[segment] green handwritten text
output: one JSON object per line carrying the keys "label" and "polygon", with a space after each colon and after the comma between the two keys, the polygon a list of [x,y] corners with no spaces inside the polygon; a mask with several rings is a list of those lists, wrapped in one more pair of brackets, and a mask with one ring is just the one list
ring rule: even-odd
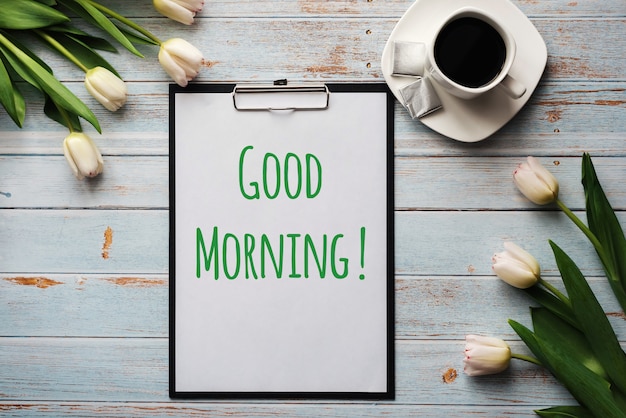
{"label": "green handwritten text", "polygon": [[284,194],[290,199],[297,199],[302,195],[304,186],[304,196],[310,199],[314,198],[320,193],[322,186],[322,166],[319,160],[315,155],[307,153],[303,160],[296,154],[290,152],[282,159],[272,153],[265,153],[262,160],[261,173],[252,176],[253,181],[247,181],[248,175],[248,158],[255,158],[246,154],[255,148],[251,145],[243,148],[240,154],[239,163],[239,185],[241,193],[247,200],[261,199],[261,192],[267,199],[276,199],[284,188]]}
{"label": "green handwritten text", "polygon": [[267,234],[261,234],[260,237],[246,233],[239,236],[231,233],[220,234],[219,228],[214,225],[210,239],[206,241],[201,228],[196,228],[196,277],[201,278],[203,271],[212,271],[214,280],[218,280],[222,277],[231,280],[241,277],[256,279],[269,277],[279,279],[286,277],[293,279],[315,277],[326,278],[329,273],[336,279],[345,279],[349,272],[349,258],[339,256],[341,252],[346,250],[343,243],[344,234],[325,234],[315,237],[309,234],[289,233],[276,235],[270,238]]}

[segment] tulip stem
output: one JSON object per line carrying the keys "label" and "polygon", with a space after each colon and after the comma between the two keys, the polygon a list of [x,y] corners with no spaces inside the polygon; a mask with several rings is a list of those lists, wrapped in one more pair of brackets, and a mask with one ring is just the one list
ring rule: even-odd
{"label": "tulip stem", "polygon": [[72,123],[67,111],[61,106],[55,103],[55,105],[61,116],[65,121],[66,122],[66,126],[69,130],[72,134],[74,131]]}
{"label": "tulip stem", "polygon": [[161,46],[162,41],[148,30],[137,24],[131,20],[110,9],[95,1],[90,0],[89,3],[94,7],[98,9],[103,13],[108,15],[140,33],[156,44]]}
{"label": "tulip stem", "polygon": [[39,30],[34,30],[34,32],[42,38],[52,46],[59,52],[86,73],[89,69],[77,59],[75,55],[74,55],[68,50],[64,46],[51,36],[48,34]]}
{"label": "tulip stem", "polygon": [[568,306],[571,307],[571,303],[569,299],[560,291],[554,286],[548,282],[541,278],[540,279],[539,277],[538,282],[551,292],[560,300]]}
{"label": "tulip stem", "polygon": [[588,226],[583,223],[563,202],[558,199],[556,201],[557,206],[562,210],[587,237],[590,241],[598,253],[599,253],[600,257],[604,259],[604,250],[601,244],[598,239],[588,227]]}
{"label": "tulip stem", "polygon": [[537,359],[533,357],[526,355],[514,353],[512,353],[510,358],[514,358],[532,363],[540,366],[544,365]]}
{"label": "tulip stem", "polygon": [[604,267],[608,277],[611,281],[619,283],[619,277],[615,271],[612,261],[605,251],[601,243],[589,228],[589,227],[582,222],[569,208],[558,199],[557,198],[556,203],[561,210],[570,218],[587,237],[592,244],[596,251]]}

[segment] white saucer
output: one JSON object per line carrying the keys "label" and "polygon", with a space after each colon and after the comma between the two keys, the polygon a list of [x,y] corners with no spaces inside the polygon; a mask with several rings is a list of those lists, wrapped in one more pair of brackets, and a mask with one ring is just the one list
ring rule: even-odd
{"label": "white saucer", "polygon": [[451,95],[433,82],[444,108],[419,119],[423,123],[435,131],[454,139],[465,142],[477,142],[493,134],[508,122],[526,103],[535,89],[544,71],[547,61],[547,49],[543,39],[529,19],[509,0],[469,0],[461,5],[456,0],[416,0],[399,21],[389,37],[382,54],[382,71],[387,84],[397,99],[402,102],[399,90],[415,80],[409,77],[392,76],[392,54],[394,41],[428,42],[432,39],[439,25],[454,11],[462,6],[471,6],[482,9],[504,23],[515,39],[517,47],[516,57],[509,73],[512,77],[524,84],[527,90],[523,96],[515,101],[498,88],[471,100],[464,100]]}

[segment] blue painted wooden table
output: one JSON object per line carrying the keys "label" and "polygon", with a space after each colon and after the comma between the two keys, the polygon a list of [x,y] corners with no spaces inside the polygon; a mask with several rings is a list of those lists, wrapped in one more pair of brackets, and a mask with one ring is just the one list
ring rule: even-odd
{"label": "blue painted wooden table", "polygon": [[[84,90],[80,72],[48,53],[57,77],[93,108],[103,127],[102,136],[90,131],[105,156],[105,173],[92,180],[76,181],[63,156],[62,143],[67,131],[42,115],[43,101],[32,92],[25,128],[18,130],[4,113],[0,113],[0,415],[83,416],[366,416],[533,416],[533,409],[573,403],[568,393],[543,368],[514,361],[508,371],[491,377],[470,378],[462,373],[465,334],[480,333],[505,338],[516,352],[526,350],[507,323],[509,317],[529,325],[528,298],[501,282],[491,272],[491,255],[511,239],[537,256],[547,280],[558,282],[557,271],[547,243],[548,237],[563,245],[589,278],[622,342],[626,342],[626,319],[614,299],[591,248],[571,222],[554,207],[536,207],[519,195],[512,182],[512,170],[528,155],[537,156],[561,181],[561,199],[583,217],[584,203],[579,171],[582,152],[590,152],[605,190],[625,225],[626,193],[626,4],[624,0],[550,1],[515,0],[515,4],[530,18],[548,44],[548,65],[541,83],[525,108],[498,133],[484,141],[470,145],[448,139],[412,120],[400,105],[396,104],[395,170],[396,198],[396,400],[386,402],[271,400],[172,402],[168,396],[168,79],[155,59],[156,50],[144,45],[144,62],[124,52],[110,58],[129,85],[129,99],[124,109],[112,114],[101,108]],[[276,79],[331,82],[383,81],[379,60],[388,36],[411,2],[407,0],[297,1],[208,1],[193,27],[184,27],[157,14],[149,2],[113,0],[106,3],[165,38],[181,36],[198,46],[208,60],[196,82],[270,81]]]}

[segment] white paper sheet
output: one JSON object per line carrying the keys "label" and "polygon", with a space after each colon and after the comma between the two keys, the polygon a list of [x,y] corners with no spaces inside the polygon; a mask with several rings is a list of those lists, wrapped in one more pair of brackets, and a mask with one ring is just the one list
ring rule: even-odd
{"label": "white paper sheet", "polygon": [[388,393],[389,383],[388,343],[389,319],[388,268],[387,96],[384,92],[332,92],[327,111],[235,111],[230,93],[175,93],[175,199],[173,207],[175,216],[175,316],[175,391],[211,393]]}

